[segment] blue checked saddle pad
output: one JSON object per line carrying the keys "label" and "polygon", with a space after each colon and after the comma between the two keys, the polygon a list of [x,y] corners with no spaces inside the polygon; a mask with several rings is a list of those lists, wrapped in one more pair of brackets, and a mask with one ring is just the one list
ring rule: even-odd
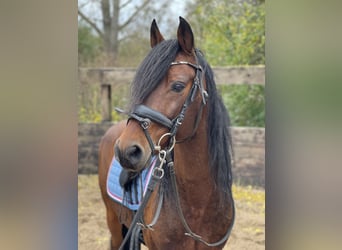
{"label": "blue checked saddle pad", "polygon": [[120,178],[120,174],[122,173],[123,169],[119,162],[113,157],[112,161],[107,178],[107,192],[110,197],[115,201],[125,206],[131,210],[138,210],[141,203],[142,199],[146,192],[147,188],[152,176],[152,173],[156,163],[156,157],[152,158],[150,167],[144,169],[137,177],[133,179],[128,187],[125,184],[125,188],[122,187],[119,182]]}

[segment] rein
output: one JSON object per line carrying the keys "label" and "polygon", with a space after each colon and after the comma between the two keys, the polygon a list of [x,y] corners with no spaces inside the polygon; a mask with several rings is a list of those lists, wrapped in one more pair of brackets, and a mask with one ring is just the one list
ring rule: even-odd
{"label": "rein", "polygon": [[[204,89],[202,79],[204,74],[203,69],[198,63],[194,64],[184,61],[174,61],[169,66],[180,65],[188,65],[196,70],[196,74],[192,86],[179,114],[175,118],[171,120],[163,114],[144,105],[137,105],[132,113],[127,113],[121,110],[117,109],[118,112],[125,113],[129,116],[128,120],[133,119],[139,122],[151,149],[151,155],[157,150],[159,158],[159,166],[153,169],[151,181],[148,185],[147,191],[132,221],[129,229],[119,249],[122,250],[131,235],[130,249],[137,249],[141,228],[153,230],[153,226],[157,221],[161,210],[163,199],[163,192],[161,192],[155,215],[151,223],[146,225],[143,220],[143,213],[149,199],[153,191],[156,186],[164,176],[165,169],[169,170],[171,178],[172,192],[175,196],[177,212],[186,231],[185,235],[210,247],[218,246],[222,244],[228,239],[234,224],[232,222],[222,239],[214,243],[209,243],[200,236],[196,234],[192,231],[187,223],[181,208],[179,196],[174,167],[173,151],[176,143],[180,143],[192,138],[195,134],[198,127],[203,108],[206,104],[208,93]],[[183,122],[186,111],[195,98],[199,89],[202,99],[201,106],[196,118],[193,131],[189,136],[177,142],[175,137],[179,127]],[[151,121],[155,122],[169,129],[170,132],[163,135],[155,146],[148,131]],[[168,146],[164,149],[161,148],[161,142],[166,137],[170,137]],[[233,207],[233,222],[235,214],[234,204]]]}

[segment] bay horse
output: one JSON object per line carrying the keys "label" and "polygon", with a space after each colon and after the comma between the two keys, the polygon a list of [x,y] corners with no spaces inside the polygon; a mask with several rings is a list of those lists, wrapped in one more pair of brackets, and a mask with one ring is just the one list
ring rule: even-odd
{"label": "bay horse", "polygon": [[[119,249],[124,237],[134,218],[134,212],[114,201],[108,196],[106,184],[109,168],[114,157],[119,161],[130,180],[147,168],[152,156],[157,155],[161,162],[158,176],[160,180],[143,209],[142,220],[154,225],[142,227],[143,242],[150,250],[185,249],[223,249],[234,223],[234,203],[232,195],[232,150],[229,129],[229,116],[216,87],[212,70],[199,50],[194,47],[194,38],[191,26],[180,16],[180,21],[177,32],[177,39],[164,40],[154,19],[152,23],[150,33],[151,50],[139,67],[131,87],[131,96],[128,110],[129,119],[112,126],[101,139],[99,151],[99,183],[103,200],[106,208],[107,222],[111,235],[111,249]],[[122,249],[140,249],[140,244],[129,248],[129,242]],[[165,152],[169,156],[171,164],[165,164]]]}

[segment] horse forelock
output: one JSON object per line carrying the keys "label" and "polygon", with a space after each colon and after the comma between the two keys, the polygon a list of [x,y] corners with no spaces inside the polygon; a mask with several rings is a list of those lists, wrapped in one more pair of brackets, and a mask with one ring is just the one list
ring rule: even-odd
{"label": "horse forelock", "polygon": [[179,46],[177,40],[173,39],[174,40],[167,40],[163,41],[151,49],[149,53],[142,62],[139,67],[132,83],[131,90],[131,95],[130,110],[134,109],[135,106],[142,103],[157,86],[160,83],[167,73],[167,72],[172,61],[174,61],[179,50]]}

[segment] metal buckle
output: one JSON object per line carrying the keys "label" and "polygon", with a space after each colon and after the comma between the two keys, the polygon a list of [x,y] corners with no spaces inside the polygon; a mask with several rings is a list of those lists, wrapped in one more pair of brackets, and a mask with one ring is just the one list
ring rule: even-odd
{"label": "metal buckle", "polygon": [[184,119],[184,115],[180,115],[176,120],[176,122],[178,126],[181,125]]}
{"label": "metal buckle", "polygon": [[145,130],[148,129],[151,123],[151,120],[147,118],[144,118],[140,123],[142,128]]}

